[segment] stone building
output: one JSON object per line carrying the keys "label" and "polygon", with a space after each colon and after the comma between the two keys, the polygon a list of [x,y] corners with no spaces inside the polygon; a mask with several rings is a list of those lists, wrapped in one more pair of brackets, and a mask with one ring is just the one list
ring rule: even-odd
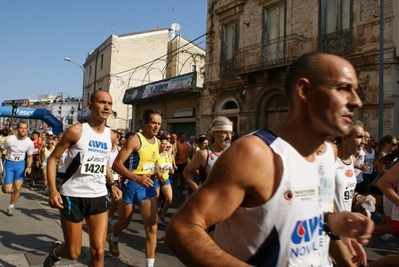
{"label": "stone building", "polygon": [[[187,40],[177,33],[181,26],[175,24],[173,29],[159,29],[142,32],[120,35],[112,35],[97,48],[90,52],[84,64],[85,73],[84,80],[83,107],[82,117],[88,116],[87,104],[92,93],[96,90],[106,90],[113,96],[113,113],[106,123],[112,128],[130,129],[134,131],[141,127],[141,114],[144,108],[158,108],[164,113],[163,129],[173,130],[173,123],[189,123],[186,128],[195,129],[195,113],[182,115],[191,118],[182,120],[168,120],[174,118],[174,112],[181,113],[186,108],[192,108],[193,112],[199,104],[198,90],[202,91],[204,65],[205,50]],[[155,84],[162,84],[170,79],[188,73],[194,73],[195,79],[194,90],[180,90],[168,95],[151,94],[147,93],[142,100],[142,94],[137,97],[131,97],[136,88],[144,88],[148,85]],[[161,89],[161,85],[156,88]]]}
{"label": "stone building", "polygon": [[[208,0],[207,37],[205,79],[200,109],[200,131],[204,131],[215,116],[224,115],[232,119],[235,124],[234,129],[241,135],[263,127],[271,127],[282,121],[287,115],[287,101],[284,94],[283,81],[288,68],[295,59],[306,52],[321,51],[341,55],[348,59],[356,68],[359,80],[359,94],[363,101],[364,107],[356,113],[356,117],[362,121],[371,134],[377,137],[379,132],[379,104],[380,88],[383,88],[383,134],[393,134],[399,136],[398,112],[399,106],[399,1],[385,0],[383,17],[380,13],[379,0],[217,0]],[[383,86],[379,85],[379,29],[381,17],[384,23],[383,74]]]}

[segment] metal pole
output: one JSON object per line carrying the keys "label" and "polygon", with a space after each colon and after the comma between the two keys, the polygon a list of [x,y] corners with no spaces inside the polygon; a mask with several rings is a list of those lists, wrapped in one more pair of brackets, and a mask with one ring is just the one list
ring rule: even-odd
{"label": "metal pole", "polygon": [[378,134],[379,140],[381,140],[383,136],[383,124],[384,102],[384,77],[383,79],[384,73],[384,61],[383,63],[384,57],[384,0],[380,0],[380,29],[379,50],[379,110],[378,117],[379,115],[378,122]]}
{"label": "metal pole", "polygon": [[83,66],[73,61],[69,58],[64,58],[64,60],[69,62],[78,66],[82,69],[83,75],[82,89],[81,106],[81,117],[83,117],[83,101],[84,93],[84,89],[85,85],[84,87],[85,70]]}

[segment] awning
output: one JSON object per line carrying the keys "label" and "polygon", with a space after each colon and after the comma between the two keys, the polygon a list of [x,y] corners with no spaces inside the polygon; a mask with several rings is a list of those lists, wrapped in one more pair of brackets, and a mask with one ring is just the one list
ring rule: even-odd
{"label": "awning", "polygon": [[191,117],[187,118],[181,118],[167,119],[167,123],[181,123],[196,122],[196,118],[194,117]]}

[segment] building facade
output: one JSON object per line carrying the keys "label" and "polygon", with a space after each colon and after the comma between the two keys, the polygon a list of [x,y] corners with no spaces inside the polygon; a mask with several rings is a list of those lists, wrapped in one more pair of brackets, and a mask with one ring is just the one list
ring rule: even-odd
{"label": "building facade", "polygon": [[[106,123],[112,128],[118,128],[136,130],[141,127],[142,111],[147,108],[156,108],[162,111],[164,119],[162,128],[170,130],[176,128],[171,124],[183,123],[189,129],[196,127],[196,114],[200,101],[197,87],[202,89],[205,53],[204,49],[192,43],[171,29],[159,29],[150,31],[120,35],[112,35],[103,43],[89,54],[84,65],[85,69],[82,116],[88,116],[87,104],[92,93],[96,90],[106,90],[113,96],[113,113]],[[181,76],[188,73],[195,73],[195,90],[190,89],[184,93],[180,90],[174,91],[175,95],[161,95],[159,91],[171,78]],[[190,119],[168,120],[175,119],[174,112],[179,108],[181,112],[186,108],[192,108],[193,112],[185,114]],[[143,96],[145,87],[157,84],[158,94],[148,92]],[[132,97],[132,93],[137,88],[141,88],[141,95]]]}
{"label": "building facade", "polygon": [[[291,63],[302,54],[313,51],[319,51],[337,54],[347,58],[356,68],[359,80],[359,94],[363,101],[364,107],[357,112],[356,117],[364,123],[367,130],[377,138],[379,127],[379,98],[383,87],[383,134],[399,135],[398,113],[399,79],[399,2],[392,0],[384,0],[384,14],[380,14],[380,1],[355,0],[208,0],[207,30],[211,33],[207,35],[205,79],[200,108],[200,123],[203,132],[215,116],[223,115],[232,119],[235,125],[234,129],[240,136],[262,127],[272,127],[286,118],[288,108],[283,86],[284,77]],[[383,72],[383,85],[380,86],[379,71],[379,34],[380,18],[384,23]]]}

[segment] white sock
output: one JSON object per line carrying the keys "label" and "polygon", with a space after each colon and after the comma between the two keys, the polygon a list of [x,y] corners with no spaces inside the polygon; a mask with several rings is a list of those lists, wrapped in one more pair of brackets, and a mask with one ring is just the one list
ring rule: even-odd
{"label": "white sock", "polygon": [[60,258],[56,253],[56,248],[54,248],[52,253],[52,257],[55,261],[55,259],[60,260]]}
{"label": "white sock", "polygon": [[114,237],[113,234],[111,234],[110,239],[112,242],[118,242],[118,237]]}
{"label": "white sock", "polygon": [[155,259],[150,258],[146,258],[146,267],[154,267],[154,265]]}
{"label": "white sock", "polygon": [[14,205],[12,204],[9,205],[10,208],[14,208]]}

